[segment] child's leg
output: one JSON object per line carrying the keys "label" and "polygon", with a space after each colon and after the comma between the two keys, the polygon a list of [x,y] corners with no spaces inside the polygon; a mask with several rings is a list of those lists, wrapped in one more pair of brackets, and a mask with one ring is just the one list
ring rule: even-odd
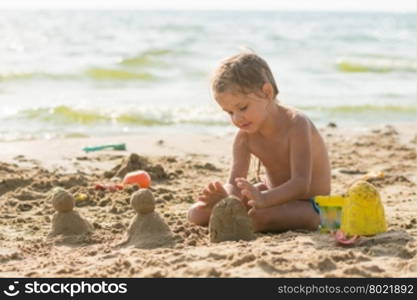
{"label": "child's leg", "polygon": [[208,204],[201,201],[198,201],[191,205],[191,206],[188,211],[187,216],[188,221],[197,225],[204,226],[208,225],[209,220],[211,213],[212,207],[208,205]]}
{"label": "child's leg", "polygon": [[281,205],[260,209],[256,209],[252,217],[254,227],[255,231],[262,232],[280,232],[288,230],[301,229],[316,230],[320,223],[320,218],[318,213],[314,209],[310,201],[308,200],[293,200]]}
{"label": "child's leg", "polygon": [[[218,190],[221,188],[212,182],[203,192],[205,197],[204,201],[199,200],[190,207],[188,211],[187,217],[190,222],[198,225],[205,226],[209,223],[209,221],[212,209],[216,203],[225,197],[227,197],[227,192],[222,193]],[[261,191],[268,190],[267,186],[263,183],[259,183],[254,186]],[[246,198],[242,200],[244,204],[247,208],[247,200]]]}

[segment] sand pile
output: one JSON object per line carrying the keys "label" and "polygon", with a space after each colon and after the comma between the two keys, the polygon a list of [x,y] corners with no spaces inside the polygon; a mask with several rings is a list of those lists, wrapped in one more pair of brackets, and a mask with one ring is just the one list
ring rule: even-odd
{"label": "sand pile", "polygon": [[126,174],[133,171],[142,170],[147,171],[153,180],[158,179],[167,179],[169,176],[165,171],[161,164],[152,165],[149,160],[144,157],[137,155],[139,154],[132,153],[119,164],[111,170],[104,173],[104,176],[107,178],[117,177],[122,179]]}
{"label": "sand pile", "polygon": [[137,248],[145,248],[147,249],[152,248],[173,246],[174,242],[173,236],[170,229],[163,219],[159,215],[155,210],[155,200],[150,190],[146,189],[140,189],[131,196],[131,205],[137,215],[132,220],[127,231],[126,240],[120,245],[125,246],[133,246]]}
{"label": "sand pile", "polygon": [[52,221],[52,228],[50,233],[47,237],[53,237],[59,235],[69,236],[70,235],[79,235],[88,233],[93,231],[93,226],[76,211],[73,210],[75,201],[72,195],[63,189],[59,188],[54,190],[52,201],[52,204],[56,212],[53,216]]}
{"label": "sand pile", "polygon": [[251,219],[247,214],[247,212],[241,201],[234,197],[227,197],[217,203],[214,207],[210,218],[209,227],[210,240],[215,243],[224,241],[228,241],[251,240],[255,238]]}

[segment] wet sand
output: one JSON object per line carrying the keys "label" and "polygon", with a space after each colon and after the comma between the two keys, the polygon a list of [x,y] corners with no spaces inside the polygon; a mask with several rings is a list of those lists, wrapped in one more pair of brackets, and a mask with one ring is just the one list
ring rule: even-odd
{"label": "wet sand", "polygon": [[[256,233],[256,240],[232,242],[210,243],[208,228],[189,224],[186,219],[187,210],[203,187],[211,180],[225,180],[228,173],[232,136],[210,137],[188,135],[174,136],[167,135],[131,137],[74,139],[1,143],[0,166],[0,277],[416,277],[417,267],[416,126],[404,124],[392,126],[388,125],[358,130],[328,127],[320,129],[329,149],[332,166],[332,194],[344,193],[352,181],[371,173],[384,175],[367,179],[379,189],[385,209],[388,226],[388,232],[376,236],[363,238],[354,246],[342,247],[336,244],[332,236],[316,232],[292,231],[281,233]],[[150,173],[153,179],[151,190],[156,200],[156,212],[166,221],[174,235],[175,242],[170,247],[151,249],[123,248],[117,246],[124,238],[129,224],[135,213],[129,203],[130,197],[138,188],[133,186],[114,192],[95,190],[95,183],[107,183],[123,166],[131,153],[140,155],[141,167]],[[76,197],[75,209],[93,225],[95,231],[75,237],[48,237],[54,212],[51,201],[53,187],[64,187]],[[85,154],[81,150],[84,146],[120,142],[127,143],[127,151],[102,151]],[[249,178],[255,177],[252,169]]]}

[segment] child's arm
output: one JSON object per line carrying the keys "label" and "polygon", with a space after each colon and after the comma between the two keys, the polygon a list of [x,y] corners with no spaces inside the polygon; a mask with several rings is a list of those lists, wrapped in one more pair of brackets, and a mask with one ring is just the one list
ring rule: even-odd
{"label": "child's arm", "polygon": [[303,199],[309,190],[311,181],[312,165],[312,147],[311,126],[309,120],[303,116],[298,116],[298,117],[294,125],[291,129],[289,142],[291,177],[288,181],[281,185],[268,191],[263,192],[264,194],[264,201],[266,206],[273,206],[284,203],[291,200],[298,199]]}
{"label": "child's arm", "polygon": [[239,131],[235,137],[233,145],[232,158],[232,164],[228,179],[225,185],[226,192],[230,195],[236,196],[241,199],[242,197],[240,190],[236,185],[235,179],[241,177],[246,178],[249,169],[250,161],[250,151],[247,142],[247,138],[246,133]]}

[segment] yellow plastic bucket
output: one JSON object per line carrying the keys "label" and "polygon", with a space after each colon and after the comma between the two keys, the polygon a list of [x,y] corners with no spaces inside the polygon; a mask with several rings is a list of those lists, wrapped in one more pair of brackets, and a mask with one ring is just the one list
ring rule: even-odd
{"label": "yellow plastic bucket", "polygon": [[327,196],[317,196],[313,198],[319,208],[320,218],[321,223],[319,227],[320,232],[326,233],[329,232],[334,232],[338,230],[341,225],[342,213],[342,209],[345,202],[345,197],[341,195],[331,195]]}

